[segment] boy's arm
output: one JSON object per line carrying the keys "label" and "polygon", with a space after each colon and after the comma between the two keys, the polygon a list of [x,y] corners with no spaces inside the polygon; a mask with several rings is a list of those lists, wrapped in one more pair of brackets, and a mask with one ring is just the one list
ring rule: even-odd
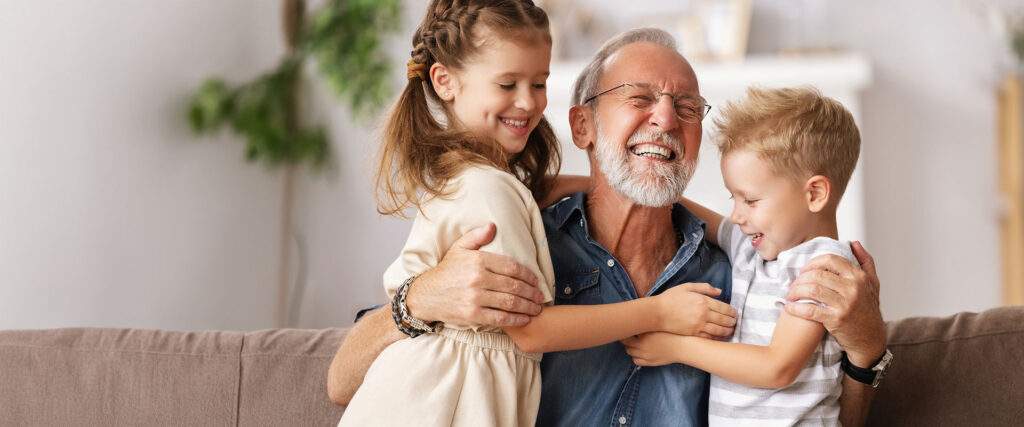
{"label": "boy's arm", "polygon": [[720,246],[718,240],[718,233],[720,225],[724,217],[721,215],[687,198],[683,198],[679,202],[707,224],[707,231],[705,234],[705,238],[712,243]]}
{"label": "boy's arm", "polygon": [[799,375],[821,340],[826,330],[820,324],[805,320],[783,313],[780,317],[768,346],[723,342],[694,337],[679,336],[661,333],[644,335],[622,341],[636,364],[643,366],[653,366],[671,363],[682,363],[706,371],[730,381],[752,387],[767,388],[782,388],[792,384]]}
{"label": "boy's arm", "polygon": [[559,175],[554,178],[554,182],[551,189],[543,199],[538,201],[538,206],[543,209],[555,203],[565,197],[581,191],[588,191],[590,184],[590,177],[577,175]]}
{"label": "boy's arm", "polygon": [[[731,334],[736,321],[735,309],[725,303],[712,299],[722,291],[704,283],[684,283],[654,297],[647,297],[619,303],[595,305],[567,305],[546,307],[525,326],[503,328],[521,350],[531,353],[538,353],[579,349],[610,343],[637,334],[653,331],[666,331],[682,335],[705,334],[716,337],[725,337]],[[690,307],[680,311],[679,307]]]}

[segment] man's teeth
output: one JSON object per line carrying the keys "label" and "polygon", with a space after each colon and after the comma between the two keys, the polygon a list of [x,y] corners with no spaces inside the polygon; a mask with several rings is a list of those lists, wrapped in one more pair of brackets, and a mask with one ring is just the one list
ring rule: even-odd
{"label": "man's teeth", "polygon": [[516,120],[503,119],[502,122],[508,125],[521,128],[525,127],[527,123],[526,119],[522,121]]}
{"label": "man's teeth", "polygon": [[631,152],[639,156],[649,157],[650,158],[666,160],[671,158],[672,154],[671,150],[667,148],[651,144],[642,144],[630,148]]}

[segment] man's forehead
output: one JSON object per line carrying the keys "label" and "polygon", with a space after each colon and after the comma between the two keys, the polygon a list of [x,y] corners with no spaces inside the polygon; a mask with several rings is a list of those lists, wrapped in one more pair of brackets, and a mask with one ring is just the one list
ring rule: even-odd
{"label": "man's forehead", "polygon": [[606,60],[601,86],[615,85],[623,83],[643,83],[649,85],[655,91],[699,93],[697,81],[694,71],[687,61],[678,53],[666,47],[649,43],[634,43],[621,48]]}

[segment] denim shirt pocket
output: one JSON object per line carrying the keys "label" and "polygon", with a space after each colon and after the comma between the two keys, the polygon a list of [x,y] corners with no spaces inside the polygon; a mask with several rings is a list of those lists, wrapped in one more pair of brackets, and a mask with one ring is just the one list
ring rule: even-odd
{"label": "denim shirt pocket", "polygon": [[[596,268],[588,271],[581,271],[560,275],[556,275],[555,295],[561,303],[580,304],[595,304],[600,303],[599,297],[596,293],[600,277],[600,270]],[[591,289],[591,292],[584,292]]]}

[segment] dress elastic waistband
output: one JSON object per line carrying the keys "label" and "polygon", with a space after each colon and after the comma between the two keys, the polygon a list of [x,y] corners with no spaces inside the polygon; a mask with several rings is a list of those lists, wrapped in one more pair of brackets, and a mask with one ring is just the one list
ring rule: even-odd
{"label": "dress elastic waistband", "polygon": [[479,347],[502,351],[513,352],[516,354],[538,362],[542,359],[542,354],[532,353],[527,353],[518,348],[512,339],[507,334],[494,332],[488,332],[447,328],[441,328],[438,334],[456,341]]}

